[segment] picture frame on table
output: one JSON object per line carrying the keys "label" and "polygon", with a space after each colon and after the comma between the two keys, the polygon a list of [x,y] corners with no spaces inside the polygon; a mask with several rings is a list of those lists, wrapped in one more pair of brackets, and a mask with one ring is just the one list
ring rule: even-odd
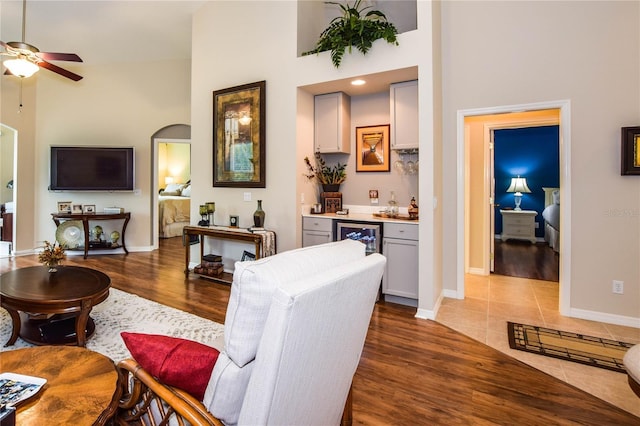
{"label": "picture frame on table", "polygon": [[71,209],[71,213],[74,214],[82,214],[83,212],[83,208],[82,204],[73,204]]}
{"label": "picture frame on table", "polygon": [[266,81],[252,83],[219,90],[213,92],[213,187],[266,188],[266,144],[265,139],[266,131],[265,127],[266,99],[265,95]]}
{"label": "picture frame on table", "polygon": [[621,127],[621,175],[640,175],[640,126],[636,126],[632,127]]}
{"label": "picture frame on table", "polygon": [[58,212],[59,213],[71,213],[72,211],[72,202],[70,201],[60,201],[62,202],[57,202]]}
{"label": "picture frame on table", "polygon": [[249,261],[256,260],[256,258],[255,254],[245,250],[243,253],[241,260],[242,261]]}
{"label": "picture frame on table", "polygon": [[95,214],[96,210],[96,209],[95,205],[90,205],[86,204],[88,205],[83,205],[83,213],[86,214]]}
{"label": "picture frame on table", "polygon": [[390,172],[390,124],[383,125],[356,127],[356,172]]}

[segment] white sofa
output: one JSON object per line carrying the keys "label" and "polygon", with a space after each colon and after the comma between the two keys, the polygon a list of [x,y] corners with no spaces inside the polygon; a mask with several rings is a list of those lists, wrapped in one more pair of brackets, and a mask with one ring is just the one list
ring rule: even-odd
{"label": "white sofa", "polygon": [[[216,424],[211,415],[227,425],[324,425],[339,424],[363,347],[386,260],[380,253],[366,256],[364,245],[352,239],[289,251],[250,262],[237,262],[225,322],[225,344],[214,366],[202,403],[189,401],[185,404],[175,401],[170,402],[180,416],[195,424]],[[166,393],[135,365],[124,362],[119,365],[155,393]]]}

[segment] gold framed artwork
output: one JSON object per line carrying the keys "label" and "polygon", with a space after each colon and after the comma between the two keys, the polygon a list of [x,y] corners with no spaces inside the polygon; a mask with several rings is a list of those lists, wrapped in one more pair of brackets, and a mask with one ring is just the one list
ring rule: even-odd
{"label": "gold framed artwork", "polygon": [[390,141],[389,137],[390,131],[390,124],[373,126],[356,127],[356,172],[390,172]]}
{"label": "gold framed artwork", "polygon": [[622,129],[621,166],[621,175],[640,175],[640,126],[634,127],[623,127]]}
{"label": "gold framed artwork", "polygon": [[252,83],[219,90],[213,92],[213,187],[244,187],[262,188],[266,187],[265,134],[265,81]]}

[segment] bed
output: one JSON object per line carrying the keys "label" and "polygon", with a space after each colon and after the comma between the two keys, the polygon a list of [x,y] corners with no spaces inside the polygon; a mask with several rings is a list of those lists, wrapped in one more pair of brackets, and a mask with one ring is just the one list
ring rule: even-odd
{"label": "bed", "polygon": [[543,188],[545,195],[545,208],[542,213],[545,222],[544,235],[545,240],[554,251],[559,252],[560,232],[560,197],[559,188]]}
{"label": "bed", "polygon": [[159,238],[169,238],[182,236],[183,227],[190,224],[190,201],[191,189],[190,185],[180,184],[172,184],[159,193]]}

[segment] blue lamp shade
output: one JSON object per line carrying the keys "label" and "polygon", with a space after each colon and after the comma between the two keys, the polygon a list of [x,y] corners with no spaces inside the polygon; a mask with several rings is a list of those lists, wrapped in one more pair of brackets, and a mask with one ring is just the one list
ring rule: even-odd
{"label": "blue lamp shade", "polygon": [[511,183],[506,192],[509,193],[514,193],[515,206],[514,210],[519,211],[521,210],[520,206],[522,195],[522,193],[531,193],[531,191],[527,185],[526,179],[519,176],[511,179]]}

